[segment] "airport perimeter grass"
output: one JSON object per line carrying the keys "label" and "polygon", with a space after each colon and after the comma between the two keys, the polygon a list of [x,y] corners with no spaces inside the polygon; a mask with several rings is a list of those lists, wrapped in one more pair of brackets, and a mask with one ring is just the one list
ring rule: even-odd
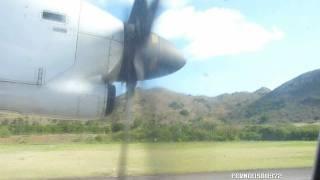
{"label": "airport perimeter grass", "polygon": [[[128,168],[129,175],[134,175],[168,173],[187,173],[242,170],[253,169],[280,168],[303,167],[311,167],[313,164],[316,146],[316,142],[213,142],[204,142],[198,143],[193,142],[189,143],[172,143],[150,144],[130,144]],[[118,159],[120,144],[68,144],[46,145],[0,145],[0,179],[36,179],[66,177],[108,176],[115,176],[117,171]]]}

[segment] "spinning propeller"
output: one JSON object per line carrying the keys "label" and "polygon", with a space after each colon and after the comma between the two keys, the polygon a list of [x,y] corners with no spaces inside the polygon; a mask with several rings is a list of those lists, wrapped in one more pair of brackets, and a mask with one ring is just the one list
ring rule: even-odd
{"label": "spinning propeller", "polygon": [[126,116],[124,140],[121,149],[118,173],[119,179],[126,179],[127,154],[128,144],[130,140],[129,132],[132,121],[131,111],[133,98],[137,82],[164,76],[175,72],[184,66],[186,62],[183,57],[171,43],[155,34],[151,32],[159,7],[159,0],[154,0],[149,3],[145,0],[135,0],[133,6],[132,10],[127,22],[124,22],[124,28],[123,32],[124,36],[123,52],[120,72],[117,80],[126,84],[127,93],[126,94],[127,101],[126,110]]}
{"label": "spinning propeller", "polygon": [[139,63],[138,57],[141,52],[142,48],[146,45],[151,33],[152,28],[158,8],[159,4],[159,0],[153,0],[149,7],[146,0],[135,0],[132,11],[128,21],[124,23],[124,47],[122,59],[122,64],[120,72],[120,81],[125,82],[127,87],[128,95],[132,96],[138,80],[144,80],[144,69],[143,64]]}

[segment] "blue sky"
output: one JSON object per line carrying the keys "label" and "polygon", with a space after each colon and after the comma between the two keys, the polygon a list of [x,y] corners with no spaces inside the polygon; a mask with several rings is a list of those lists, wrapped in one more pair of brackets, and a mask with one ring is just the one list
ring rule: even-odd
{"label": "blue sky", "polygon": [[[188,60],[186,67],[174,74],[163,78],[146,82],[142,85],[149,87],[164,87],[179,92],[195,95],[205,95],[212,96],[240,91],[253,91],[263,86],[273,89],[285,82],[305,72],[320,68],[320,36],[320,26],[319,22],[320,16],[320,1],[316,0],[303,1],[297,0],[288,0],[284,1],[274,0],[259,1],[255,0],[202,0],[198,1],[184,0],[163,0],[163,10],[158,20],[154,31],[173,42],[181,51]],[[120,18],[126,15],[122,12],[129,11],[132,0],[91,0],[91,1]]]}

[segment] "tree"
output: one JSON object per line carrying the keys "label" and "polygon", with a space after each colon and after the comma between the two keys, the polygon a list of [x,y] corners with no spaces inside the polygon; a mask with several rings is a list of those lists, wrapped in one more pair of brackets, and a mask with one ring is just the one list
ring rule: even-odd
{"label": "tree", "polygon": [[180,114],[184,116],[189,116],[189,111],[188,111],[184,109],[185,110],[180,111]]}

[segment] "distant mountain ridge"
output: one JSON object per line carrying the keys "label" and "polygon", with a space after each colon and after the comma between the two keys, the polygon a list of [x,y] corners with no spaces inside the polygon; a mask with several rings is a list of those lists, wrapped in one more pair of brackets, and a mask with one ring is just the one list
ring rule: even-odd
{"label": "distant mountain ridge", "polygon": [[[301,75],[289,81],[272,91],[265,86],[253,92],[239,92],[228,94],[223,94],[215,97],[199,96],[192,96],[174,92],[161,88],[147,89],[149,90],[138,89],[134,101],[133,106],[134,118],[143,120],[146,119],[155,119],[164,123],[173,123],[177,121],[185,122],[194,121],[201,119],[220,122],[225,121],[233,122],[246,121],[257,123],[288,122],[301,122],[318,121],[320,118],[320,70],[315,70]],[[120,119],[124,113],[125,99],[121,95],[118,99],[117,107],[110,119]]]}

